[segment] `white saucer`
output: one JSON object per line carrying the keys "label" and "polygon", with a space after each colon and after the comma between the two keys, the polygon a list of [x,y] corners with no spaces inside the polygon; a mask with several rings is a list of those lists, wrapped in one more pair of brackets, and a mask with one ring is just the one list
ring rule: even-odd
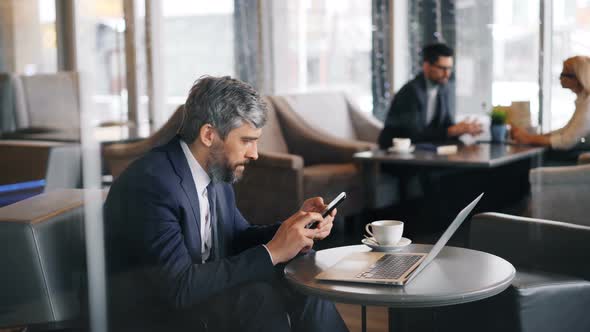
{"label": "white saucer", "polygon": [[392,146],[393,147],[388,148],[388,151],[393,153],[397,153],[404,154],[411,153],[415,150],[415,146],[413,145],[412,145],[406,150],[401,150]]}
{"label": "white saucer", "polygon": [[398,243],[394,245],[389,245],[385,246],[377,245],[369,239],[365,238],[362,239],[362,243],[373,249],[374,251],[381,252],[393,251],[398,250],[408,245],[412,242],[409,238],[402,237]]}

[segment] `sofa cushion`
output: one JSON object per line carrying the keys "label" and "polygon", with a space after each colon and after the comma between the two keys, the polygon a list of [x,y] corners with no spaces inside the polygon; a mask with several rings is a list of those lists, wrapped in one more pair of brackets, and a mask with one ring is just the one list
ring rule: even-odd
{"label": "sofa cushion", "polygon": [[336,92],[326,92],[324,93],[309,93],[283,96],[291,109],[297,113],[313,128],[319,131],[339,138],[348,139],[358,139],[353,125],[350,119],[347,101],[344,94]]}
{"label": "sofa cushion", "polygon": [[258,142],[258,149],[262,151],[277,152],[284,153],[288,153],[288,149],[274,106],[269,98],[265,97],[264,100],[267,106],[268,112],[267,120],[266,124],[263,129],[262,135]]}
{"label": "sofa cushion", "polygon": [[60,72],[58,73],[44,74],[40,74],[29,76],[21,76],[23,94],[29,119],[28,127],[39,127],[66,128],[79,127],[80,119],[78,95],[78,85],[76,72]]}

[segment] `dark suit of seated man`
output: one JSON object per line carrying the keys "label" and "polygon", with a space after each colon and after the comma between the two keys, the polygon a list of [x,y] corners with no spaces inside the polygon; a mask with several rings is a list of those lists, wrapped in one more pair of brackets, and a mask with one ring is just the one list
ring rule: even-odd
{"label": "dark suit of seated man", "polygon": [[[319,213],[326,206],[320,197],[306,200],[300,210],[283,222],[269,226],[252,226],[244,219],[237,208],[231,183],[240,179],[248,162],[257,159],[257,142],[266,119],[266,108],[259,94],[247,84],[228,77],[203,77],[193,85],[185,105],[185,115],[177,136],[166,144],[153,150],[135,162],[113,183],[104,207],[105,215],[111,326],[116,330],[197,330],[206,326],[209,331],[347,331],[346,327],[332,302],[301,295],[288,288],[283,279],[280,264],[310,250],[315,240],[324,238],[330,234],[335,212],[325,218]],[[304,226],[315,220],[321,221],[316,229],[309,229]]]}
{"label": "dark suit of seated man", "polygon": [[454,110],[451,109],[448,82],[453,66],[453,49],[443,44],[438,43],[425,46],[422,51],[423,55],[423,71],[400,89],[393,99],[385,121],[383,129],[379,136],[378,143],[382,150],[392,146],[392,139],[396,137],[409,138],[414,142],[434,142],[451,140],[466,133],[473,134],[481,134],[481,125],[475,122],[466,122],[454,123]]}

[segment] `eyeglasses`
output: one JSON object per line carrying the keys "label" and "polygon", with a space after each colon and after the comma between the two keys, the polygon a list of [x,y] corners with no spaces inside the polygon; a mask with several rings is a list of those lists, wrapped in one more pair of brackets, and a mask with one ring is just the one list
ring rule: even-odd
{"label": "eyeglasses", "polygon": [[561,78],[565,78],[576,79],[576,75],[572,73],[562,73],[564,72],[560,73],[559,77]]}
{"label": "eyeglasses", "polygon": [[431,64],[431,66],[435,67],[443,71],[447,71],[450,72],[454,69],[453,68],[452,66],[443,66],[436,64]]}

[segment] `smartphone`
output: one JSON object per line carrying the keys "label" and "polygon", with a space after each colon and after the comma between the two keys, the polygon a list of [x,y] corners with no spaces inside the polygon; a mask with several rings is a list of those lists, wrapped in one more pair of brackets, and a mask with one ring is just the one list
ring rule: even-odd
{"label": "smartphone", "polygon": [[[322,212],[322,217],[324,218],[329,215],[332,211],[346,199],[346,193],[342,191],[335,199],[330,202],[326,208]],[[314,221],[306,225],[306,228],[312,229],[316,228],[319,222],[320,221]]]}

